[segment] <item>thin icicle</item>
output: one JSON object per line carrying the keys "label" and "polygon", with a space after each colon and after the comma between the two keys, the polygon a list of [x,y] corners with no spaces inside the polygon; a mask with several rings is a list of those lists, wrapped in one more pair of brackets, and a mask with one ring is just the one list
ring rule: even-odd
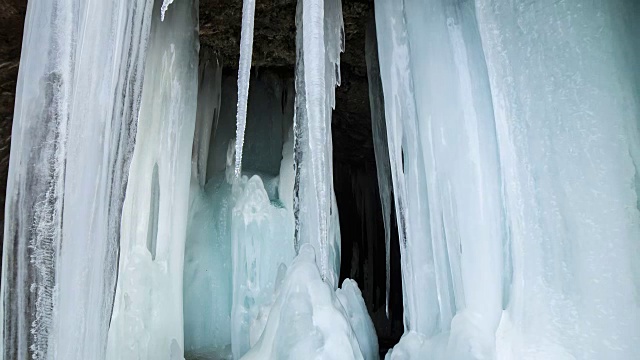
{"label": "thin icicle", "polygon": [[373,140],[381,205],[385,232],[386,286],[385,308],[387,319],[389,315],[390,277],[390,242],[391,226],[390,222],[391,218],[391,190],[392,186],[390,162],[388,149],[386,127],[384,113],[384,100],[381,81],[378,55],[375,23],[372,18],[367,27],[365,48],[369,90]]}
{"label": "thin icicle", "polygon": [[254,26],[255,0],[244,0],[243,5],[243,11],[241,37],[239,66],[238,75],[238,92],[237,115],[236,140],[235,167],[234,173],[236,178],[240,177],[243,147],[246,124],[247,108],[249,89],[250,72],[251,66]]}

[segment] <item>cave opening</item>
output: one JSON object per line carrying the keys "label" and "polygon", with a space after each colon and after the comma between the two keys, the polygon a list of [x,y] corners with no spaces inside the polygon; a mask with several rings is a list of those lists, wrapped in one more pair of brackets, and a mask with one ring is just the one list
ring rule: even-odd
{"label": "cave opening", "polygon": [[[335,108],[332,115],[333,181],[340,222],[341,248],[340,285],[346,277],[357,282],[377,333],[380,354],[384,354],[398,342],[404,330],[401,269],[397,227],[392,199],[390,213],[390,292],[387,311],[386,295],[387,287],[385,232],[374,150],[365,45],[366,31],[373,20],[373,4],[370,0],[343,1],[345,51],[341,55],[341,83],[336,89]],[[243,175],[260,174],[270,201],[277,203],[280,165],[293,119],[295,58],[296,0],[285,0],[272,2],[256,2],[253,51],[243,163]],[[229,344],[232,331],[225,324],[235,321],[225,315],[231,313],[232,297],[215,295],[229,291],[232,285],[231,249],[226,241],[206,246],[206,233],[215,233],[218,240],[232,237],[224,223],[230,221],[229,210],[223,204],[218,208],[204,208],[192,215],[195,222],[189,225],[185,255],[184,311],[185,315],[185,354],[189,359],[214,353],[223,354],[231,350],[218,348],[219,344]],[[203,198],[217,203],[231,190],[224,182],[225,168],[230,141],[234,139],[237,96],[237,83],[242,2],[203,0],[200,4],[200,61],[214,57],[221,63],[221,72],[207,81],[218,81],[219,99],[212,128],[199,130],[211,132],[206,163],[206,183]],[[196,309],[219,308],[224,309],[205,316]],[[212,217],[220,224],[204,225]],[[216,344],[211,342],[211,334],[216,336]],[[196,128],[195,140],[200,139]]]}

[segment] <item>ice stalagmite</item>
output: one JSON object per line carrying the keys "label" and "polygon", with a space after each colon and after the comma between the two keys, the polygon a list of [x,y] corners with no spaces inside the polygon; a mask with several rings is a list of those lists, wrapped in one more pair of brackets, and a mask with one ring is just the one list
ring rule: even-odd
{"label": "ice stalagmite", "polygon": [[375,25],[375,21],[369,21],[366,32],[366,41],[365,46],[369,93],[372,127],[372,132],[381,205],[384,224],[385,238],[386,281],[385,308],[387,318],[389,314],[390,278],[390,251],[391,223],[391,198],[392,184],[386,125],[384,115],[384,100],[380,74]]}
{"label": "ice stalagmite", "polygon": [[638,187],[640,156],[638,69],[639,42],[636,21],[640,8],[636,1],[585,2],[573,0],[560,3],[543,0],[534,2],[520,1],[509,2],[477,0],[478,18],[490,77],[504,180],[513,272],[508,301],[498,332],[498,359],[640,359],[639,267],[640,211],[638,205]]}
{"label": "ice stalagmite", "polygon": [[183,355],[183,265],[187,222],[192,148],[196,114],[198,60],[197,15],[197,1],[181,0],[176,2],[166,14],[164,21],[160,21],[160,3],[156,2],[154,9],[135,150],[132,159],[121,225],[121,241],[115,302],[109,331],[107,359],[181,359]]}
{"label": "ice stalagmite", "polygon": [[250,75],[252,55],[255,6],[255,0],[244,0],[243,5],[242,26],[241,31],[240,56],[238,74],[238,92],[237,115],[236,133],[235,164],[234,173],[237,179],[241,174],[241,168],[245,134],[247,115],[247,106],[249,94]]}
{"label": "ice stalagmite", "polygon": [[150,23],[151,2],[146,0],[130,1],[92,2],[55,0],[28,4],[23,47],[17,88],[6,204],[2,280],[2,356],[6,359],[76,359],[99,358],[104,356],[115,282],[120,217],[135,132],[147,41]]}
{"label": "ice stalagmite", "polygon": [[296,196],[296,243],[309,242],[318,250],[318,261],[323,279],[329,281],[333,286],[337,286],[339,269],[339,227],[332,181],[331,111],[335,105],[335,87],[339,82],[339,57],[344,42],[341,4],[340,0],[299,1],[296,22],[297,26],[296,105],[295,126]]}

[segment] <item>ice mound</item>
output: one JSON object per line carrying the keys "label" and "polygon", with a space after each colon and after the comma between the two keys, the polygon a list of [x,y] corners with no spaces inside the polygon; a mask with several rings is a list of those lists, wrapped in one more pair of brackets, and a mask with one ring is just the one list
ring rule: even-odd
{"label": "ice mound", "polygon": [[359,290],[353,280],[345,280],[342,288],[334,292],[327,283],[323,282],[316,262],[315,251],[311,245],[303,244],[299,253],[292,263],[278,287],[274,303],[270,307],[262,310],[268,313],[264,330],[254,346],[242,359],[246,360],[261,359],[321,359],[325,360],[336,359],[377,359],[377,338],[371,321],[367,313]]}

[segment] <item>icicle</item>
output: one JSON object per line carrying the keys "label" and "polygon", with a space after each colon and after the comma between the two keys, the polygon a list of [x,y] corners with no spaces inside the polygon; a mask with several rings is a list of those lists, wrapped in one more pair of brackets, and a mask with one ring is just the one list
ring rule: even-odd
{"label": "icicle", "polygon": [[328,133],[325,119],[326,105],[325,74],[324,14],[324,0],[303,0],[303,47],[306,106],[309,146],[318,215],[319,254],[321,275],[325,280],[327,272],[327,264],[328,220],[328,185],[326,176],[327,166],[326,150]]}
{"label": "icicle", "polygon": [[316,248],[322,277],[335,288],[338,284],[340,244],[338,216],[332,182],[332,172],[331,111],[335,103],[335,87],[339,78],[339,55],[343,47],[341,4],[339,0],[298,1],[297,25],[296,110],[294,131],[295,137],[295,152],[296,178],[295,182],[296,246],[303,242],[309,242]]}
{"label": "icicle", "polygon": [[[416,116],[410,67],[408,42],[405,23],[402,18],[404,10],[401,2],[375,0],[375,13],[381,76],[384,93],[393,95],[385,97],[385,114],[391,171],[398,228],[402,266],[404,314],[405,329],[427,333],[433,332],[434,314],[419,315],[420,310],[428,312],[438,308],[434,294],[425,296],[423,306],[418,307],[416,295],[417,287],[435,289],[433,276],[420,277],[420,284],[415,284],[418,277],[414,272],[410,256],[407,251],[410,234],[415,231],[412,226],[409,209],[409,185],[404,175],[405,162],[409,165],[415,164],[416,160],[410,159],[419,155],[415,147],[415,129],[404,130],[405,126],[415,126]],[[413,140],[411,150],[404,145],[409,139]],[[418,197],[420,193],[416,192],[410,196]],[[386,36],[395,41],[384,41]],[[412,135],[405,140],[405,133]]]}
{"label": "icicle", "polygon": [[371,114],[373,143],[376,162],[378,182],[385,234],[386,283],[385,302],[385,310],[387,318],[389,317],[390,277],[390,246],[391,224],[391,192],[392,184],[390,163],[385,120],[384,115],[384,100],[381,81],[375,29],[375,23],[372,18],[367,25],[365,49],[369,90],[369,95]]}
{"label": "icicle", "polygon": [[238,74],[238,95],[237,114],[236,137],[235,167],[234,174],[237,179],[241,174],[241,166],[246,125],[248,96],[249,94],[249,85],[252,56],[255,4],[255,0],[244,0],[243,4],[242,27],[241,31],[240,56]]}

